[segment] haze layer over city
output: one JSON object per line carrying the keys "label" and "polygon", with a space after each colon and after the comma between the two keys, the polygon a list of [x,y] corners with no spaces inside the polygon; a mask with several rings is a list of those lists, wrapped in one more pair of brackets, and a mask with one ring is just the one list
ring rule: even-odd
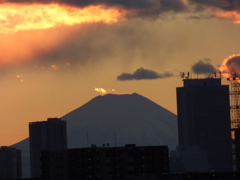
{"label": "haze layer over city", "polygon": [[[212,70],[217,72],[224,59],[237,57],[240,50],[239,24],[239,2],[235,0],[212,0],[208,1],[194,0],[142,0],[136,1],[132,0],[114,1],[103,0],[99,1],[91,1],[77,4],[70,0],[65,3],[53,3],[47,0],[40,3],[30,3],[33,1],[21,1],[7,0],[0,3],[0,78],[1,136],[0,145],[10,145],[28,137],[28,123],[34,121],[41,121],[49,117],[61,117],[104,92],[94,88],[104,88],[107,93],[122,94],[131,94],[135,92],[144,96],[176,114],[176,87],[182,86],[181,72],[189,72],[194,77],[208,77]],[[223,84],[228,84],[227,80],[223,80]],[[238,72],[238,67],[233,68]]]}

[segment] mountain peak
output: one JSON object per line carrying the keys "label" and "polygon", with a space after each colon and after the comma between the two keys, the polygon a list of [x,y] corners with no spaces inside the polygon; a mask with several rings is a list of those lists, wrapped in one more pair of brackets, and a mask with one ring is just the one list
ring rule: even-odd
{"label": "mountain peak", "polygon": [[124,96],[139,96],[144,97],[140,95],[139,94],[134,92],[135,93],[129,94],[117,94],[109,93],[104,95],[100,95],[96,97],[105,97],[110,96],[108,97],[115,96],[121,97]]}
{"label": "mountain peak", "polygon": [[[135,93],[131,94],[108,94],[101,96],[97,96],[82,106],[69,113],[61,118],[67,120],[69,137],[73,136],[86,137],[86,131],[88,131],[90,137],[89,141],[90,143],[99,145],[103,143],[107,143],[114,144],[114,129],[116,129],[118,145],[132,144],[134,143],[138,145],[168,145],[172,150],[177,144],[177,118],[174,114],[141,95]],[[69,148],[74,144],[74,147],[85,146],[86,148],[86,139],[81,142],[69,139]]]}
{"label": "mountain peak", "polygon": [[[171,149],[174,149],[177,145],[177,116],[169,111],[146,98],[136,93],[131,94],[125,94],[121,95],[111,94],[107,94],[103,96],[97,96],[82,106],[63,116],[62,119],[67,121],[67,126],[68,148],[73,148],[86,147],[95,144],[100,147],[104,143],[109,143],[110,146],[123,146],[126,144],[135,144],[139,146],[166,145]],[[24,173],[29,173],[29,140],[28,138],[12,146],[22,150],[23,160]]]}

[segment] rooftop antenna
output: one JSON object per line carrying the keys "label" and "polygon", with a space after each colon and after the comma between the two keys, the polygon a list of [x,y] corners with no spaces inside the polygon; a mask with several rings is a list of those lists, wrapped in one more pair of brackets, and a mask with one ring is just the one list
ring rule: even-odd
{"label": "rooftop antenna", "polygon": [[214,78],[214,69],[212,64],[212,77],[210,78]]}
{"label": "rooftop antenna", "polygon": [[184,80],[185,73],[183,72],[181,76]]}
{"label": "rooftop antenna", "polygon": [[220,78],[222,78],[222,72],[220,70],[219,73]]}
{"label": "rooftop antenna", "polygon": [[188,80],[189,79],[190,73],[188,71],[187,76]]}

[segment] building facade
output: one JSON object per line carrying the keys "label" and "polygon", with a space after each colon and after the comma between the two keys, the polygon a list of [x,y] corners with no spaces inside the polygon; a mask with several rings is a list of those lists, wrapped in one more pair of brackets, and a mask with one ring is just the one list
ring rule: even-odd
{"label": "building facade", "polygon": [[221,85],[221,78],[207,78],[205,79],[183,79],[184,86],[177,88],[177,101],[178,123],[179,142],[179,146],[199,145],[201,149],[206,149],[208,158],[208,169],[216,171],[232,171],[232,143],[231,139],[230,116],[229,87],[228,85]]}
{"label": "building facade", "polygon": [[178,146],[176,150],[170,152],[170,172],[173,173],[190,173],[188,172],[197,173],[204,173],[208,172],[208,171],[207,150],[204,150],[200,149],[200,147],[196,145],[191,145],[193,146]]}
{"label": "building facade", "polygon": [[100,147],[92,146],[92,148],[86,148],[70,149],[66,150],[42,151],[42,168],[43,172],[42,177],[54,180],[69,179],[80,179],[84,180],[91,179],[101,179],[105,180],[122,179],[129,180],[134,178],[134,176],[141,176],[158,175],[169,172],[168,147],[166,146],[143,146],[127,145],[124,147]]}
{"label": "building facade", "polygon": [[234,128],[235,136],[235,159],[236,171],[239,172],[240,172],[240,128],[236,128],[235,130]]}
{"label": "building facade", "polygon": [[0,150],[0,179],[15,179],[19,178],[19,180],[22,176],[22,167],[21,154],[21,150],[19,150],[13,147],[2,146]]}
{"label": "building facade", "polygon": [[40,158],[41,154],[40,150],[48,150],[63,149],[67,149],[67,138],[66,125],[66,121],[56,118],[48,118],[47,121],[34,122],[30,122],[29,125],[29,135],[30,153],[31,173],[31,177],[34,178],[40,177],[42,172],[41,169],[41,163]]}

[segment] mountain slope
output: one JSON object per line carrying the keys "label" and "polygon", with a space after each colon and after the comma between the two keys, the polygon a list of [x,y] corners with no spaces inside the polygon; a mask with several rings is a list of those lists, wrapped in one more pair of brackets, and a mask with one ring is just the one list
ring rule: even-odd
{"label": "mountain slope", "polygon": [[[109,94],[102,96],[97,96],[82,106],[63,116],[62,119],[67,121],[68,148],[86,147],[95,144],[100,147],[104,143],[108,143],[112,146],[123,146],[126,144],[135,144],[138,146],[143,145],[168,145],[170,149],[174,149],[177,144],[177,116],[174,114],[146,98],[135,93],[130,95],[119,95]],[[23,175],[25,177],[29,177],[29,140],[27,138],[11,146],[22,149],[24,170]]]}
{"label": "mountain slope", "polygon": [[[134,143],[138,145],[168,145],[172,149],[177,145],[177,116],[153,102],[144,97],[135,93],[131,95],[118,95],[108,94],[104,96],[98,96],[79,108],[63,116],[62,119],[67,120],[68,140],[69,148],[76,147],[87,147],[87,140],[91,144],[95,144],[100,146],[104,143],[110,143],[110,146],[115,144],[115,138],[118,146],[122,146],[128,143]],[[117,135],[115,137],[114,128]]]}

